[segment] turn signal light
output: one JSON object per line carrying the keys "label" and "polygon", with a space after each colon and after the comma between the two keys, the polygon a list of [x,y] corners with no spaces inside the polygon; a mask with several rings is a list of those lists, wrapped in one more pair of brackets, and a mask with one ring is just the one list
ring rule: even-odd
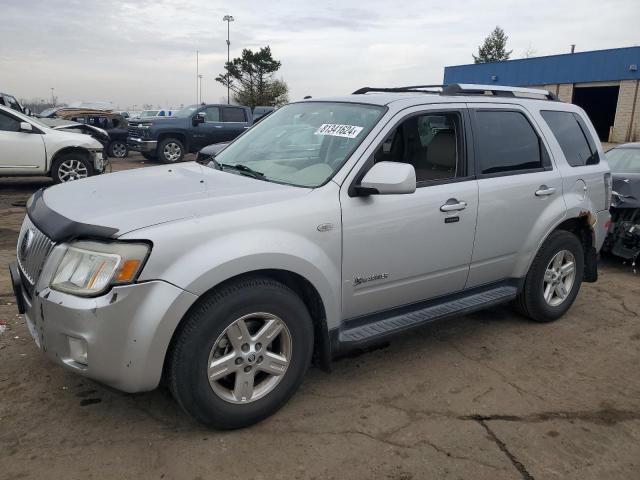
{"label": "turn signal light", "polygon": [[120,268],[116,277],[116,282],[128,282],[133,280],[141,262],[138,260],[132,259],[134,260],[126,260]]}

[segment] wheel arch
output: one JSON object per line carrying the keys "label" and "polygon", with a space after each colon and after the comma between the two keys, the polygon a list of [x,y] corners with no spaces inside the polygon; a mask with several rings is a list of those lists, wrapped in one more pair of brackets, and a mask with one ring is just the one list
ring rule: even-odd
{"label": "wheel arch", "polygon": [[331,371],[331,345],[327,326],[325,305],[319,292],[312,282],[300,274],[287,269],[267,268],[244,272],[225,279],[210,288],[205,292],[192,304],[179,321],[174,330],[165,353],[163,368],[163,379],[166,374],[169,361],[176,341],[190,313],[196,308],[205,297],[214,292],[242,279],[260,277],[275,280],[290,288],[303,302],[307,308],[312,319],[314,330],[314,340],[313,363],[326,371]]}
{"label": "wheel arch", "polygon": [[62,148],[54,153],[51,158],[50,164],[48,170],[50,174],[54,164],[60,157],[61,157],[67,154],[77,154],[83,156],[91,165],[91,169],[93,169],[93,165],[91,163],[91,156],[89,151],[85,148],[77,146],[68,146]]}
{"label": "wheel arch", "polygon": [[593,226],[595,223],[595,216],[588,210],[580,210],[565,218],[550,229],[546,236],[542,239],[537,248],[529,260],[527,271],[528,272],[535,257],[542,246],[552,233],[561,230],[567,231],[573,234],[579,239],[582,244],[584,252],[584,276],[583,281],[590,283],[597,281],[597,252],[595,248],[596,235]]}
{"label": "wheel arch", "polygon": [[160,132],[157,138],[158,145],[163,141],[169,138],[174,138],[180,141],[183,145],[185,149],[185,154],[189,153],[189,145],[188,141],[187,136],[184,132],[174,131],[168,131],[164,132]]}

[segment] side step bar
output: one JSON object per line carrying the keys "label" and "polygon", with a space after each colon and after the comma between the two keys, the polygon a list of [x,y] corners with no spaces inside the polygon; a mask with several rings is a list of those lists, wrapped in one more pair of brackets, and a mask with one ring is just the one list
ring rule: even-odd
{"label": "side step bar", "polygon": [[365,316],[347,323],[358,322],[358,326],[344,328],[339,331],[338,338],[339,350],[346,350],[362,346],[430,322],[448,317],[458,316],[511,301],[516,297],[518,290],[516,286],[504,285],[481,291],[438,301],[425,302],[411,306],[403,307],[369,317],[369,322]]}

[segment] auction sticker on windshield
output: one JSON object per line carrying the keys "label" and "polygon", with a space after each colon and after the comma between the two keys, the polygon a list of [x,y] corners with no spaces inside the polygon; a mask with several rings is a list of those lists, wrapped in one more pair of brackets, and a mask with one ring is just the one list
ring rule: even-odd
{"label": "auction sticker on windshield", "polygon": [[335,124],[322,124],[315,133],[317,135],[326,135],[349,138],[355,138],[363,129],[363,127],[349,125]]}

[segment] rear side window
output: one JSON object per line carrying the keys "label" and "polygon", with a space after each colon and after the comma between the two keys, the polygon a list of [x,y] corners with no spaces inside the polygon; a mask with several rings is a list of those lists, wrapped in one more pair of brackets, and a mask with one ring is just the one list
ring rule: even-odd
{"label": "rear side window", "polygon": [[230,108],[222,108],[222,122],[246,122],[245,113],[243,109],[237,108]]}
{"label": "rear side window", "polygon": [[543,156],[547,156],[542,149],[540,139],[526,117],[520,112],[503,110],[476,110],[477,150],[479,155],[480,173],[485,174],[495,174],[513,172],[524,170],[539,169],[544,167]]}
{"label": "rear side window", "polygon": [[569,165],[575,167],[587,165],[591,165],[599,163],[599,158],[595,143],[590,137],[585,125],[577,115],[572,112],[550,111],[541,111],[542,116],[549,126],[557,140]]}

